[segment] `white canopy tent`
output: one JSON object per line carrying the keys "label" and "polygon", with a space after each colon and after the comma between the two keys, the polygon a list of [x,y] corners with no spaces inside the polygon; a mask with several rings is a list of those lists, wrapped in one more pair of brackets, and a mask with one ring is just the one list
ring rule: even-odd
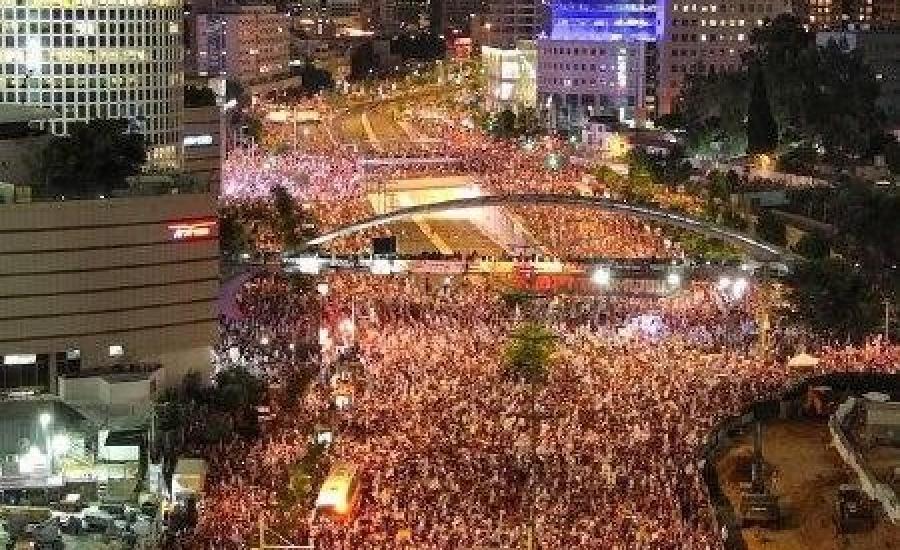
{"label": "white canopy tent", "polygon": [[805,353],[800,353],[789,360],[786,366],[793,368],[811,368],[817,366],[821,360],[813,356]]}

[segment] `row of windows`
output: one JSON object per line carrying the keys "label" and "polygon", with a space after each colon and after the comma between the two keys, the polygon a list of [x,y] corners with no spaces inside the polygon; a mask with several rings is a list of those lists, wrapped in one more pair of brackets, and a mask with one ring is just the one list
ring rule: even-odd
{"label": "row of windows", "polygon": [[[45,103],[84,103],[88,101],[92,103],[100,102],[139,101],[159,101],[162,106],[178,98],[177,93],[169,93],[169,89],[164,91],[167,93],[156,94],[157,90],[150,91],[129,89],[130,90],[122,90],[78,92],[41,92],[29,89],[30,101],[41,101]],[[6,87],[5,90],[17,90],[12,87]],[[153,114],[157,114],[155,107]],[[163,113],[164,108],[158,112]],[[8,95],[14,92],[9,91]]]}
{"label": "row of windows", "polygon": [[[601,72],[614,71],[618,70],[618,66],[613,64],[611,65],[581,64],[557,63],[542,63],[540,66],[541,70],[557,70],[589,72]],[[629,72],[634,72],[635,68],[632,66],[628,68]]]}
{"label": "row of windows", "polygon": [[[704,19],[674,19],[671,26],[694,27],[700,26],[703,27],[741,27],[745,26],[746,20],[742,19],[733,19],[727,20],[723,19],[719,20],[712,19],[708,20]],[[763,20],[757,20],[757,26],[763,26]]]}
{"label": "row of windows", "polygon": [[[181,41],[173,38],[152,36],[148,37],[140,36],[86,36],[46,36],[40,36],[40,45],[44,48],[54,47],[59,48],[65,47],[69,48],[76,47],[80,48],[89,47],[142,47],[165,48],[165,52],[175,51]],[[9,48],[28,48],[28,37],[22,33],[18,35],[7,35],[3,37],[2,46]],[[174,57],[171,53],[168,57]]]}
{"label": "row of windows", "polygon": [[[541,104],[546,105],[547,100],[552,97],[551,104],[555,106],[557,110],[564,112],[567,108],[571,108],[576,109],[580,107],[587,109],[589,113],[592,107],[601,106],[609,106],[618,105],[624,98],[626,104],[631,107],[635,106],[638,98],[634,95],[616,96],[609,96],[604,94],[592,95],[566,94],[564,99],[560,94],[553,93],[541,98]],[[652,96],[646,96],[647,99],[652,101]]]}
{"label": "row of windows", "polygon": [[180,64],[171,62],[155,62],[157,63],[117,64],[42,64],[35,68],[9,63],[0,65],[0,74],[11,75],[28,75],[36,78],[42,75],[114,75],[118,74],[127,75],[145,75],[149,78],[153,75],[174,74],[180,68]]}
{"label": "row of windows", "polygon": [[701,50],[693,49],[673,49],[671,53],[672,57],[696,57],[699,55],[703,56],[705,55],[712,56],[716,55],[725,56],[727,51],[727,55],[737,55],[738,51],[733,48],[726,49],[721,49],[717,50],[711,49],[705,49]]}
{"label": "row of windows", "polygon": [[2,13],[3,20],[34,21],[42,20],[57,21],[91,21],[96,20],[155,21],[180,20],[183,14],[175,9],[157,9],[153,8],[145,9],[50,9],[3,8]]}
{"label": "row of windows", "polygon": [[773,5],[768,3],[766,4],[746,4],[741,3],[736,5],[723,4],[723,5],[673,4],[672,9],[673,12],[678,12],[689,13],[687,12],[716,13],[773,13]]}
{"label": "row of windows", "polygon": [[706,64],[702,63],[698,63],[677,65],[672,65],[670,68],[672,73],[683,73],[690,74],[710,72],[723,72],[736,70],[739,66],[737,64],[727,63],[714,63]]}
{"label": "row of windows", "polygon": [[[120,103],[127,98],[123,97],[119,100],[108,105],[103,103],[89,104],[68,104],[60,102],[55,103],[44,100],[43,105],[51,106],[58,111],[62,118],[83,118],[87,117],[96,118],[98,114],[102,117],[109,116],[148,117],[146,121],[169,120],[174,128],[179,117],[171,102],[162,101],[138,103],[131,99],[132,103]],[[4,94],[0,94],[8,103],[19,102],[26,102],[36,104],[41,103],[41,96],[35,92],[14,92],[8,91]]]}
{"label": "row of windows", "polygon": [[61,23],[57,22],[19,22],[7,20],[0,22],[0,34],[52,34],[82,36],[121,34],[125,35],[138,34],[152,35],[177,34],[181,31],[178,22],[170,21],[166,23],[137,23],[131,22],[113,23],[102,22],[98,23],[92,22]]}
{"label": "row of windows", "polygon": [[735,41],[742,42],[746,40],[746,36],[743,32],[736,35],[695,34],[675,34],[672,38],[673,42],[724,42]]}
{"label": "row of windows", "polygon": [[553,54],[558,55],[588,55],[592,57],[607,55],[607,53],[620,55],[626,53],[630,56],[635,56],[636,50],[625,48],[619,48],[617,52],[614,50],[608,52],[604,48],[586,47],[551,47],[542,48],[541,53],[545,55]]}
{"label": "row of windows", "polygon": [[589,84],[592,86],[619,88],[624,88],[623,84],[616,81],[607,81],[595,79],[542,78],[538,80],[540,85],[560,85],[568,87],[582,85],[580,86],[585,86]]}

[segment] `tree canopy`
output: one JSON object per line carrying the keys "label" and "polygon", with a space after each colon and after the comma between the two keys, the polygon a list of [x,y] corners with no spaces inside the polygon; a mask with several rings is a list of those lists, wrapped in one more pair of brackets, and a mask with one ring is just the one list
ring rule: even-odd
{"label": "tree canopy", "polygon": [[350,56],[350,71],[349,78],[352,80],[361,80],[372,77],[374,72],[379,68],[379,57],[375,51],[372,42],[368,41],[360,44],[353,49]]}
{"label": "tree canopy", "polygon": [[78,197],[94,197],[127,187],[126,177],[138,174],[147,159],[143,135],[129,131],[129,122],[125,119],[94,119],[88,122],[74,122],[69,125],[69,135],[53,137],[44,150],[41,169],[50,194]]}
{"label": "tree canopy", "polygon": [[205,87],[200,88],[189,85],[184,87],[184,105],[188,108],[216,106],[216,97],[215,93],[212,89]]}
{"label": "tree canopy", "polygon": [[765,79],[762,71],[757,68],[754,72],[753,84],[750,97],[747,114],[747,153],[752,154],[769,154],[774,152],[778,142],[778,134],[776,124],[771,109]]}
{"label": "tree canopy", "polygon": [[[762,85],[749,86],[751,67],[757,67],[760,73],[757,77],[763,81],[781,144],[805,142],[820,146],[831,161],[840,164],[868,155],[880,144],[883,131],[883,117],[875,103],[879,93],[877,81],[858,51],[848,51],[832,41],[822,48],[815,44],[815,32],[805,29],[801,20],[787,15],[780,15],[754,32],[750,39],[754,47],[746,56],[738,71],[692,75],[688,80],[677,103],[677,110],[684,123],[691,146],[699,152],[715,152],[716,147],[725,154],[739,153],[744,146],[754,150],[759,146],[745,142],[744,120],[765,111],[755,108],[747,110],[749,89],[762,90]],[[770,127],[767,122],[759,128]]]}
{"label": "tree canopy", "polygon": [[549,360],[555,348],[555,335],[542,325],[537,323],[529,322],[518,327],[513,333],[506,349],[506,368],[505,373],[507,378],[522,383],[533,384],[541,382],[546,379]]}

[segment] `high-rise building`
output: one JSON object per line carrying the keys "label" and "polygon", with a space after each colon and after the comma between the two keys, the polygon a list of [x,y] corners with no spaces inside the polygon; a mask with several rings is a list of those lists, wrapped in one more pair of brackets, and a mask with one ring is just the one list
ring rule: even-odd
{"label": "high-rise building", "polygon": [[573,130],[582,127],[590,117],[602,116],[632,125],[640,125],[655,114],[658,23],[658,7],[655,0],[601,0],[583,1],[561,0],[553,3],[550,36],[538,40],[538,64],[537,79],[538,101],[550,127]]}
{"label": "high-rise building", "polygon": [[404,33],[412,33],[429,29],[436,14],[431,0],[373,0],[372,5],[371,27],[378,32],[388,35]]}
{"label": "high-rise building", "polygon": [[876,28],[887,28],[895,26],[900,22],[900,0],[796,0],[794,4],[794,13],[814,28],[818,30],[839,30],[849,24],[866,24]]}
{"label": "high-rise building", "polygon": [[191,34],[195,41],[191,48],[190,70],[202,77],[221,77],[239,82],[249,94],[266,94],[282,89],[299,86],[299,79],[290,75],[290,15],[278,13],[273,5],[227,5],[191,14]]}
{"label": "high-rise building", "polygon": [[456,35],[468,35],[472,21],[476,16],[483,15],[485,10],[485,4],[484,0],[438,0],[437,10],[440,15],[439,31],[447,36]]}
{"label": "high-rise building", "polygon": [[546,0],[488,0],[482,35],[482,43],[489,46],[506,49],[513,48],[519,40],[532,40],[539,37],[546,29],[549,14],[549,10]]}
{"label": "high-rise building", "polygon": [[53,109],[60,116],[42,123],[55,134],[65,134],[70,123],[98,118],[125,118],[131,121],[135,130],[147,136],[149,162],[162,166],[177,167],[180,163],[180,155],[183,91],[182,0],[0,0],[0,34],[2,41],[0,52],[0,102],[22,104]]}
{"label": "high-rise building", "polygon": [[791,4],[789,0],[762,0],[752,3],[746,3],[742,0],[720,0],[709,3],[686,3],[674,0],[666,3],[660,56],[659,77],[660,82],[659,113],[670,113],[687,77],[692,74],[703,74],[713,71],[733,70],[740,66],[742,54],[750,48],[750,36],[752,32],[780,14],[791,13]]}

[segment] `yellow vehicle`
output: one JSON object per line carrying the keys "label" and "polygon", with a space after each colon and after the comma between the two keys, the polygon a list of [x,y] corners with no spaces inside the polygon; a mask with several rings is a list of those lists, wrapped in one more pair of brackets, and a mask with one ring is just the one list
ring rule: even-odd
{"label": "yellow vehicle", "polygon": [[321,488],[315,503],[315,509],[319,512],[340,517],[344,517],[350,514],[357,504],[359,497],[359,478],[357,468],[351,464],[339,463],[332,467]]}

